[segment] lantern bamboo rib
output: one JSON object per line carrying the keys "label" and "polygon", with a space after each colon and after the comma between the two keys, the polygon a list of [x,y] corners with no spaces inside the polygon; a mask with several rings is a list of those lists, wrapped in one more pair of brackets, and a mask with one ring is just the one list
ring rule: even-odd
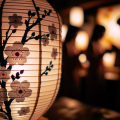
{"label": "lantern bamboo rib", "polygon": [[[21,13],[26,14],[28,13],[20,12],[3,12],[6,13]],[[54,21],[48,20],[45,19],[44,21],[47,21],[52,22]],[[59,23],[55,22],[53,22],[57,24]],[[16,29],[19,30],[23,30],[21,29]],[[34,30],[29,30],[32,31],[36,31]],[[6,30],[8,29],[4,29],[2,30]],[[29,17],[24,17],[27,18]],[[34,17],[34,19],[35,19],[35,18]],[[56,27],[56,29],[57,29],[57,28]]]}
{"label": "lantern bamboo rib", "polygon": [[[46,85],[45,87],[54,85],[56,84],[48,84],[50,85]],[[33,88],[37,88],[35,87],[30,87]],[[7,87],[9,87],[8,85]],[[39,86],[38,88],[40,88]],[[14,87],[13,86],[13,88],[14,88]],[[15,88],[16,88],[16,87],[15,86]],[[36,91],[36,93],[37,93],[37,92]]]}
{"label": "lantern bamboo rib", "polygon": [[[51,51],[39,51],[31,50],[28,52],[34,52],[32,53],[37,52],[45,52],[49,53],[50,52],[51,54]],[[21,57],[21,59],[25,59],[27,58]],[[28,50],[23,50],[23,52],[26,51]],[[7,50],[5,51],[9,51],[11,50]],[[61,52],[57,52],[55,53],[59,53]],[[14,57],[10,57],[8,58],[12,58]],[[11,52],[13,51],[12,49]],[[53,45],[53,47],[54,47],[54,46]]]}
{"label": "lantern bamboo rib", "polygon": [[[49,26],[47,25],[41,24],[43,25],[40,26]],[[4,23],[9,23],[7,22],[3,21],[5,22],[1,22]],[[32,24],[34,23],[30,23],[28,24]],[[60,29],[58,28],[56,27],[56,29]],[[44,33],[48,33],[50,32],[46,32]],[[45,31],[40,31],[43,32]],[[49,21],[48,19],[47,21]],[[53,22],[52,20],[51,22]],[[53,18],[53,17],[52,16],[52,18]],[[30,31],[31,31],[31,30],[30,29]],[[59,35],[59,34],[58,33],[58,35]]]}
{"label": "lantern bamboo rib", "polygon": [[[29,71],[41,71],[46,69],[39,70],[35,69],[37,70],[25,70],[26,72]],[[52,70],[57,70],[61,68],[59,68],[53,69],[52,67]],[[13,71],[20,71],[16,69],[17,70],[10,70]],[[3,78],[6,79],[8,78]],[[58,64],[57,63],[57,65],[58,65]],[[7,71],[7,70],[6,69],[6,71]]]}
{"label": "lantern bamboo rib", "polygon": [[[44,45],[42,44],[25,44],[28,45],[38,45],[36,46],[40,45]],[[63,47],[52,45],[46,45],[49,46],[58,47],[62,48]],[[10,45],[11,44],[12,46],[12,43],[6,43]],[[29,57],[28,56],[28,58],[29,58]],[[46,57],[46,59],[47,59],[47,58]],[[49,59],[50,59],[50,58],[49,57]]]}
{"label": "lantern bamboo rib", "polygon": [[[28,1],[29,2],[22,0],[19,2],[20,1],[16,2],[16,0],[15,1],[7,2],[5,3],[12,3],[23,4],[27,4],[25,3],[30,4],[32,3]],[[41,7],[43,4],[46,8],[47,7],[51,9],[48,4],[37,2],[36,1],[36,6],[37,4],[40,5],[41,3]],[[44,9],[46,9],[45,7]]]}
{"label": "lantern bamboo rib", "polygon": [[[48,97],[44,98],[44,97],[43,95],[43,99],[40,99],[41,101],[45,99],[47,99],[48,100],[52,98],[50,97]],[[35,100],[25,100],[25,102],[32,102],[34,103]],[[48,95],[50,95],[50,96],[54,93],[52,93]],[[34,99],[36,97],[30,97]],[[15,104],[14,102],[14,105],[17,105],[17,103]],[[46,96],[48,96],[47,94]],[[41,102],[40,101],[40,103],[41,103]],[[25,104],[26,104],[27,103],[25,103]],[[33,106],[34,106],[35,105],[33,105]]]}
{"label": "lantern bamboo rib", "polygon": [[[42,93],[54,91],[54,89],[53,90],[45,91],[40,92]],[[37,93],[37,92],[36,91],[36,93]],[[31,96],[31,98],[32,98],[32,97]],[[34,98],[34,97],[33,96],[33,98]]]}
{"label": "lantern bamboo rib", "polygon": [[[48,76],[57,75],[59,74],[50,74],[52,75],[46,75]],[[37,77],[37,76],[29,76],[32,77]],[[26,77],[30,77],[28,76],[23,76]],[[39,77],[41,76],[38,76],[38,78]]]}
{"label": "lantern bamboo rib", "polygon": [[[11,36],[11,37],[22,37],[22,36]],[[30,45],[35,45],[35,44],[30,44]],[[51,39],[48,39],[48,40],[51,40]],[[59,41],[59,40],[56,40],[56,41]],[[37,44],[37,45],[40,45],[40,44]],[[4,37],[3,35],[2,37]],[[8,42],[7,44],[9,44]],[[42,44],[42,43],[41,43]]]}
{"label": "lantern bamboo rib", "polygon": [[17,4],[23,3],[24,4],[26,3],[29,4],[27,3],[31,4],[31,2],[27,1],[29,2],[25,1],[22,1],[22,0],[19,2],[20,1],[16,2],[16,0],[14,1],[10,1],[12,2],[7,1],[6,3],[19,3]]}
{"label": "lantern bamboo rib", "polygon": [[[31,115],[29,119],[31,119],[33,115],[36,108],[38,102],[38,98],[40,93],[40,87],[39,89],[40,85],[41,84],[38,84],[38,88],[37,95],[34,107]],[[38,21],[39,25],[39,33],[41,37],[41,29],[40,18],[38,10],[35,4],[34,0],[32,0],[32,2],[36,10],[38,19],[39,19],[39,23]],[[41,77],[39,77],[39,83],[40,81],[41,83]],[[39,48],[40,50],[41,52],[41,44]],[[41,59],[39,61],[40,65],[41,63]],[[41,39],[39,38],[40,39],[39,43],[41,43]],[[40,59],[41,57],[41,53],[38,55],[40,55]],[[39,76],[41,75],[40,71],[39,73]],[[41,66],[40,69],[41,71]]]}
{"label": "lantern bamboo rib", "polygon": [[[20,2],[26,3],[30,3],[32,2],[28,1],[21,0]],[[43,3],[45,5],[49,5],[45,3],[44,3],[41,1],[37,2],[36,1],[36,5],[38,2],[39,4]],[[14,2],[19,3],[19,1],[18,2],[15,0],[11,0],[11,2]]]}
{"label": "lantern bamboo rib", "polygon": [[[36,100],[28,100],[30,101],[25,100],[25,102],[32,102],[33,101],[34,102]],[[36,98],[34,97],[29,97],[32,98]],[[35,95],[37,93],[36,91]],[[52,92],[51,96],[53,94]],[[15,97],[18,98],[20,97]],[[47,95],[46,94],[46,96],[47,96]],[[51,97],[50,96],[50,98],[51,98]],[[41,100],[42,100],[42,99],[41,98]]]}
{"label": "lantern bamboo rib", "polygon": [[[43,104],[41,105],[39,105],[37,106],[42,108],[43,107],[44,109],[44,105],[47,103],[48,103],[49,100],[47,100],[43,102],[39,102]],[[13,112],[17,110],[12,110]],[[28,106],[31,107],[35,107],[33,106]],[[17,107],[15,108],[19,108],[21,107]],[[30,110],[32,110],[31,108]],[[34,101],[34,100],[33,99],[33,101]],[[28,103],[28,105],[29,105],[29,104]]]}
{"label": "lantern bamboo rib", "polygon": [[[12,8],[12,10],[29,10],[27,9],[22,9]],[[11,10],[11,8],[3,8],[6,9]],[[31,10],[34,12],[35,12],[35,10]],[[45,12],[41,10],[39,10],[42,12]],[[54,14],[56,13],[51,13]],[[48,8],[47,10],[49,10]],[[56,16],[55,18],[57,18]],[[43,9],[44,9],[44,8],[43,7]],[[45,7],[45,9],[46,9],[46,8]],[[52,17],[52,16],[51,15],[51,17]]]}
{"label": "lantern bamboo rib", "polygon": [[[30,82],[33,83],[43,83],[47,82],[51,81],[50,82],[58,80],[56,79],[50,79],[52,80],[48,80],[40,82]],[[11,84],[11,82],[7,82],[7,84]],[[10,86],[5,85],[8,87]],[[22,77],[22,76],[21,75],[21,77]]]}
{"label": "lantern bamboo rib", "polygon": [[[45,34],[44,33],[50,33],[48,32],[40,31],[43,32],[43,35],[41,37]],[[21,36],[10,36],[13,37],[23,37]],[[22,31],[24,30],[20,30],[18,31]],[[3,36],[1,37],[5,37],[7,36]],[[27,38],[29,37],[31,36],[27,36]],[[60,34],[55,34],[58,35]],[[50,40],[52,39],[47,39]],[[54,40],[57,41],[59,40]],[[37,30],[36,32],[38,32]]]}
{"label": "lantern bamboo rib", "polygon": [[[40,45],[44,45],[42,43],[40,44],[27,44],[26,42],[26,45],[38,45],[36,46]],[[48,45],[46,46],[58,47],[62,48],[63,47],[52,45]],[[12,45],[12,43],[8,43],[6,44]],[[49,59],[50,59],[50,58],[49,57]]]}

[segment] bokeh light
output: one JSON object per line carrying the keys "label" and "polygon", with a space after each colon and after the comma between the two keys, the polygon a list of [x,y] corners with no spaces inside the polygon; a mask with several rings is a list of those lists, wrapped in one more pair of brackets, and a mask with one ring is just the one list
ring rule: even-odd
{"label": "bokeh light", "polygon": [[84,31],[79,31],[76,37],[75,42],[75,47],[79,50],[83,50],[83,51],[87,49],[89,41],[89,39],[88,34]]}
{"label": "bokeh light", "polygon": [[103,65],[106,67],[113,67],[114,66],[116,53],[114,52],[110,53],[105,53],[103,57]]}
{"label": "bokeh light", "polygon": [[65,40],[66,34],[68,29],[67,25],[63,24],[62,27],[62,42],[66,41]]}
{"label": "bokeh light", "polygon": [[70,11],[70,16],[69,20],[70,18],[70,23],[72,26],[81,27],[83,23],[84,18],[83,9],[79,7],[73,7]]}
{"label": "bokeh light", "polygon": [[85,63],[87,59],[86,55],[84,54],[80,54],[79,56],[79,60],[81,63]]}

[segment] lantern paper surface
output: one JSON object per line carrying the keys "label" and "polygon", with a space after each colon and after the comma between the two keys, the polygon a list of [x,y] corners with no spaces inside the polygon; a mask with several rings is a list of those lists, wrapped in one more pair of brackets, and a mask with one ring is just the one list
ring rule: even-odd
{"label": "lantern paper surface", "polygon": [[46,0],[0,0],[1,11],[0,18],[1,25],[0,34],[0,109],[0,119],[19,120],[36,120],[47,111],[52,104],[58,92],[61,75],[62,48],[61,35],[61,21],[60,17],[54,10]]}

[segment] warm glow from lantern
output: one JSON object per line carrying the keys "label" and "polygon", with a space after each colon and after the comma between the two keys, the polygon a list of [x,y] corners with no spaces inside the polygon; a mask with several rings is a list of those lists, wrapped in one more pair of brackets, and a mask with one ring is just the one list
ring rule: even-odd
{"label": "warm glow from lantern", "polygon": [[80,54],[79,57],[79,61],[82,63],[86,62],[87,58],[85,54]]}
{"label": "warm glow from lantern", "polygon": [[106,79],[113,80],[118,80],[119,78],[119,74],[118,73],[110,72],[106,72],[104,75],[105,80]]}
{"label": "warm glow from lantern", "polygon": [[79,50],[83,50],[83,51],[87,49],[89,41],[88,34],[84,31],[79,31],[76,37],[75,42],[75,47]]}
{"label": "warm glow from lantern", "polygon": [[70,23],[72,26],[81,27],[83,23],[84,16],[83,13],[83,9],[79,7],[73,7],[70,11],[70,16],[69,20],[70,18]]}
{"label": "warm glow from lantern", "polygon": [[116,53],[114,52],[110,53],[105,53],[103,57],[103,65],[106,67],[113,67],[114,66]]}
{"label": "warm glow from lantern", "polygon": [[67,25],[62,25],[62,42],[64,42],[68,28]]}
{"label": "warm glow from lantern", "polygon": [[104,35],[102,39],[100,40],[104,41],[103,40],[108,42],[110,46],[113,44],[115,46],[119,49],[120,49],[120,26],[117,22],[120,17],[120,12],[119,14],[120,9],[120,5],[114,5],[116,6],[112,6],[100,8],[98,9],[97,18],[97,24],[102,25],[104,26],[106,30]]}
{"label": "warm glow from lantern", "polygon": [[[1,5],[2,12],[0,16],[1,20],[0,37],[0,43],[3,49],[0,49],[0,77],[1,81],[0,88],[0,97],[2,98],[0,101],[0,106],[3,111],[0,111],[7,115],[6,119],[13,120],[37,120],[47,111],[54,101],[59,89],[61,75],[62,55],[61,27],[62,24],[60,16],[56,13],[49,3],[45,0],[17,0],[15,3],[11,0],[1,0],[2,4]],[[4,104],[5,100],[7,104]],[[2,114],[0,118],[3,117]],[[4,88],[1,86],[4,85]]]}

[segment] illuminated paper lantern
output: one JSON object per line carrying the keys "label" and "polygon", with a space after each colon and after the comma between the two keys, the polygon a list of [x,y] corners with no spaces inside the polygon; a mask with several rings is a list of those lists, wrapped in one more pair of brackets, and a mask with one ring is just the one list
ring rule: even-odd
{"label": "illuminated paper lantern", "polygon": [[79,56],[79,60],[82,64],[83,63],[87,61],[87,58],[85,54],[80,54]]}
{"label": "illuminated paper lantern", "polygon": [[81,27],[83,24],[84,18],[83,9],[79,7],[73,7],[74,8],[71,8],[70,12],[70,16],[69,20],[70,18],[70,23],[72,26]]}
{"label": "illuminated paper lantern", "polygon": [[54,10],[46,0],[0,0],[0,23],[1,21],[0,28],[1,26],[0,33],[0,109],[0,119],[19,120],[36,120],[47,111],[52,104],[58,92],[61,75],[62,48],[61,35],[61,26],[62,26],[60,17]]}
{"label": "illuminated paper lantern", "polygon": [[119,23],[120,17],[120,4],[115,5],[106,7],[102,7],[98,9],[96,20],[97,20],[97,24],[104,26],[106,30],[105,31],[104,35],[101,39],[101,41],[103,41],[105,43],[103,47],[108,49],[112,49],[112,44],[118,48],[119,50],[120,48],[120,27]]}
{"label": "illuminated paper lantern", "polygon": [[75,42],[75,47],[79,50],[83,50],[83,51],[87,49],[89,41],[89,38],[87,32],[83,31],[79,31],[76,37]]}
{"label": "illuminated paper lantern", "polygon": [[66,41],[65,40],[65,39],[68,29],[67,25],[62,25],[62,42]]}
{"label": "illuminated paper lantern", "polygon": [[103,57],[103,65],[106,67],[113,67],[115,62],[116,53],[114,52],[110,53],[105,53]]}

